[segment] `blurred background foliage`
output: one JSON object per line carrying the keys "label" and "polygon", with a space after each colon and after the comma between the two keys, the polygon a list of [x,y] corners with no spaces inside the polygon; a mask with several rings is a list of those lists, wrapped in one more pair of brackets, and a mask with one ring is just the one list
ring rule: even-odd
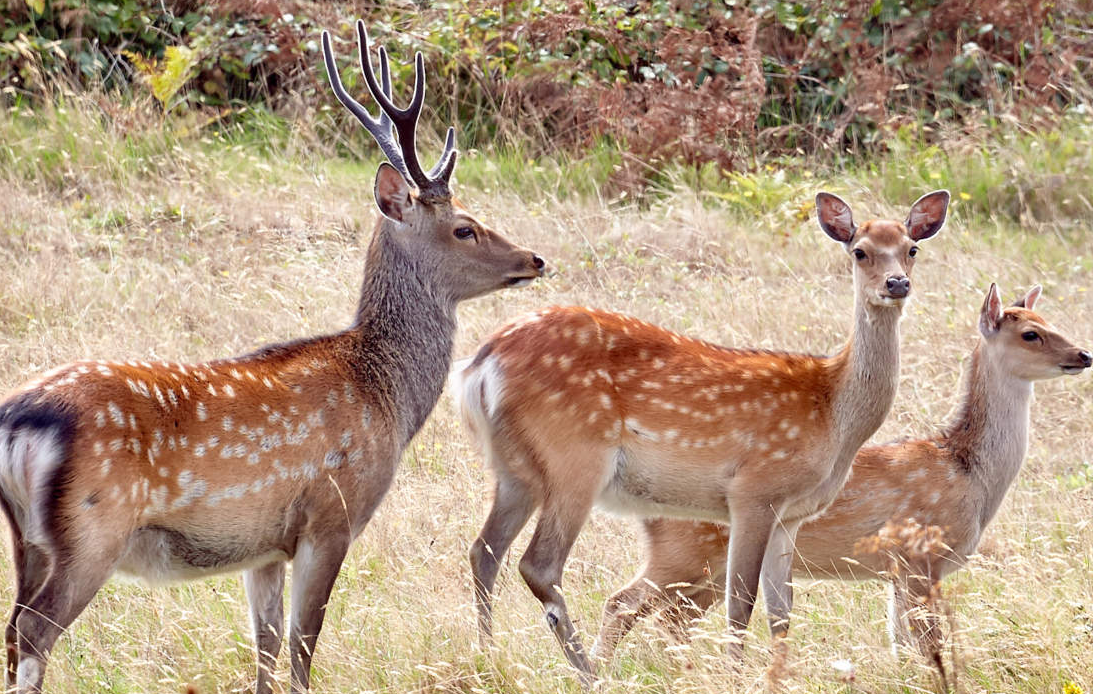
{"label": "blurred background foliage", "polygon": [[71,92],[94,95],[115,127],[148,127],[133,105],[143,103],[175,128],[202,130],[256,118],[305,119],[344,144],[360,136],[350,118],[332,106],[319,51],[319,31],[330,29],[346,87],[363,93],[352,23],[359,16],[392,54],[397,89],[412,84],[412,52],[423,51],[429,76],[429,128],[457,122],[462,148],[509,147],[532,157],[594,150],[604,142],[623,153],[613,178],[622,189],[647,182],[669,160],[726,174],[755,168],[757,157],[888,153],[910,129],[926,140],[991,127],[1003,119],[1034,125],[1089,106],[1093,68],[1093,0],[823,0],[815,3],[774,0],[451,0],[324,2],[245,0],[0,0],[0,87],[8,105],[66,97]]}

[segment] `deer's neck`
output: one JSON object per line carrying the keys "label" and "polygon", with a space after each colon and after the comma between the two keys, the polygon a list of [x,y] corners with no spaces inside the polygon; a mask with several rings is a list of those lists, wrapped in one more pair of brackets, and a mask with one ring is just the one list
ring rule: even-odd
{"label": "deer's neck", "polygon": [[970,476],[980,496],[981,523],[985,525],[993,517],[1021,467],[1027,448],[1032,383],[1006,374],[980,341],[974,351],[964,373],[962,397],[944,432],[945,443],[955,460]]}
{"label": "deer's neck", "polygon": [[859,299],[856,306],[854,331],[847,345],[832,360],[837,386],[837,393],[834,402],[835,435],[843,458],[848,454],[851,459],[858,449],[882,424],[888,413],[896,393],[899,377],[899,323],[901,312],[898,307],[875,307]]}
{"label": "deer's neck", "polygon": [[450,365],[456,321],[455,301],[437,287],[432,271],[387,232],[385,223],[379,227],[369,249],[356,320],[349,332],[355,336],[354,372],[367,390],[382,393],[395,418],[401,446],[405,446],[426,420],[441,394]]}

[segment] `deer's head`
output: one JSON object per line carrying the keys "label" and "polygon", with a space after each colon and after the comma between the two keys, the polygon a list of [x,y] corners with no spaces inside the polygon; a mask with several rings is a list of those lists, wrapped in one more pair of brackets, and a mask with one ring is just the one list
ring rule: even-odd
{"label": "deer's head", "polygon": [[911,274],[918,251],[918,243],[937,234],[944,225],[949,199],[948,191],[941,190],[924,195],[915,202],[904,222],[876,219],[868,221],[859,226],[855,225],[849,205],[836,195],[824,192],[817,194],[816,201],[819,224],[825,233],[833,239],[840,242],[853,257],[855,285],[859,297],[869,306],[901,308],[911,291]]}
{"label": "deer's head", "polygon": [[521,286],[542,275],[545,263],[539,256],[512,243],[477,219],[453,198],[449,183],[457,160],[454,127],[448,129],[444,150],[437,164],[427,173],[420,167],[415,146],[416,126],[424,101],[425,91],[424,59],[419,51],[415,57],[415,88],[410,104],[406,109],[397,108],[391,99],[390,71],[385,48],[379,47],[380,81],[375,77],[369,53],[369,38],[363,22],[358,20],[357,27],[361,66],[370,92],[380,107],[380,116],[376,120],[344,90],[334,61],[329,34],[323,31],[322,43],[327,72],[335,95],[375,138],[388,161],[380,165],[374,185],[375,201],[382,215],[379,231],[401,245],[428,270],[436,283],[457,302],[506,287]]}
{"label": "deer's head", "polygon": [[1032,381],[1056,377],[1065,374],[1076,374],[1093,365],[1093,357],[1090,352],[1078,347],[1033,310],[1042,290],[1037,284],[1011,306],[1004,308],[996,285],[992,283],[981,309],[979,327],[986,355],[1006,372],[1021,380]]}

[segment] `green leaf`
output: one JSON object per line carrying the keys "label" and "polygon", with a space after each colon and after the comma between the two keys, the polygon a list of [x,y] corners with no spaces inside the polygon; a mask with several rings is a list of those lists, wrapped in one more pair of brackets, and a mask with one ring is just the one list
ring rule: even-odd
{"label": "green leaf", "polygon": [[44,14],[45,10],[45,0],[26,0],[27,6],[37,14],[40,15]]}

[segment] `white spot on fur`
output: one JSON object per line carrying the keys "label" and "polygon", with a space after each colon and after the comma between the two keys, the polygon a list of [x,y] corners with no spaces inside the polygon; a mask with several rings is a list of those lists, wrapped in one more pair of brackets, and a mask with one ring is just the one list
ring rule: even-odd
{"label": "white spot on fur", "polygon": [[118,405],[112,401],[107,403],[107,410],[113,423],[120,428],[125,426],[125,419],[124,414]]}

